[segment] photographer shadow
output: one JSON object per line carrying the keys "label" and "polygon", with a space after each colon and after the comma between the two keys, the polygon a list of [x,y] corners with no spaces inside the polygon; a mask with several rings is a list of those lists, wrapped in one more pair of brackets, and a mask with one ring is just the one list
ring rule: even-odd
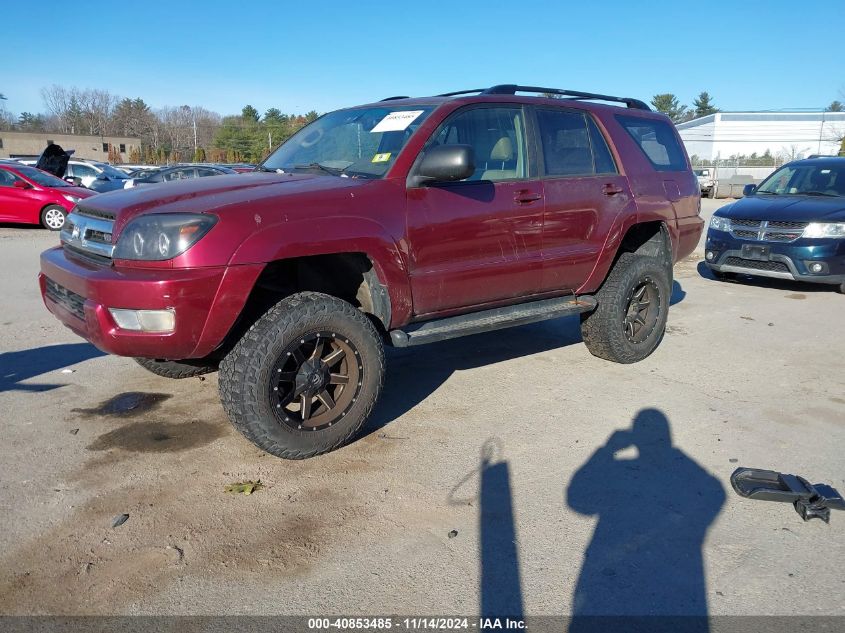
{"label": "photographer shadow", "polygon": [[598,523],[586,552],[573,597],[573,618],[570,631],[601,631],[630,630],[641,617],[643,630],[689,631],[704,632],[708,630],[706,588],[702,549],[707,530],[718,514],[725,500],[725,492],[719,481],[672,443],[668,418],[658,409],[644,409],[637,414],[630,429],[615,431],[609,438],[574,475],[567,490],[567,503],[575,512],[598,517]]}

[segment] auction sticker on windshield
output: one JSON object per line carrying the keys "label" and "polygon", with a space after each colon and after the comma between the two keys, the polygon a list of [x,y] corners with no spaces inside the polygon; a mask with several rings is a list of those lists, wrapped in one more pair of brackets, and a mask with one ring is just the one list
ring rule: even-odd
{"label": "auction sticker on windshield", "polygon": [[386,132],[393,131],[403,131],[417,118],[425,111],[418,110],[416,111],[400,111],[392,112],[387,115],[369,131],[372,133]]}

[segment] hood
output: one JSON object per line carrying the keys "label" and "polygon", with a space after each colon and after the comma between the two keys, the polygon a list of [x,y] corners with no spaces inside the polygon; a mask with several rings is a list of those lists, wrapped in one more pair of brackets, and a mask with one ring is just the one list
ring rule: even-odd
{"label": "hood", "polygon": [[64,177],[67,170],[68,161],[73,154],[74,150],[65,151],[62,147],[56,144],[50,144],[44,150],[36,163],[35,167],[41,170],[60,178]]}
{"label": "hood", "polygon": [[345,195],[347,191],[379,181],[347,178],[325,175],[254,172],[247,174],[235,174],[196,178],[173,182],[159,183],[119,190],[100,194],[86,203],[86,207],[113,214],[119,219],[119,226],[139,215],[151,213],[185,212],[192,213],[221,213],[263,202],[269,198],[296,197],[303,202],[280,210],[286,213],[309,213],[307,198],[325,198],[326,194]]}
{"label": "hood", "polygon": [[774,195],[760,194],[746,197],[739,200],[718,210],[716,215],[734,219],[796,221],[806,222],[819,221],[845,221],[845,197],[816,196]]}

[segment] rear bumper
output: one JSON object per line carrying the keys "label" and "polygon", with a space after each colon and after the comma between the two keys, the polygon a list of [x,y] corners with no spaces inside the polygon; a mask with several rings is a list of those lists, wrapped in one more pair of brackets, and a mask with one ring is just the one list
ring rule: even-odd
{"label": "rear bumper", "polygon": [[[41,256],[40,288],[45,305],[62,323],[103,351],[114,355],[180,360],[207,356],[221,343],[240,313],[263,265],[185,269],[119,269],[89,264],[66,255],[61,246],[44,252]],[[108,308],[156,310],[171,309],[175,311],[176,325],[172,333],[152,333],[123,330],[116,325]]]}
{"label": "rear bumper", "polygon": [[[845,283],[845,239],[800,239],[790,243],[756,242],[736,239],[726,232],[709,229],[705,246],[705,255],[712,253],[712,260],[705,259],[706,265],[714,271],[736,273],[816,283],[837,284]],[[742,247],[749,244],[764,246],[769,249],[768,258],[764,260],[750,259],[743,255]],[[809,267],[814,264],[820,264],[822,268],[821,272],[812,272]]]}

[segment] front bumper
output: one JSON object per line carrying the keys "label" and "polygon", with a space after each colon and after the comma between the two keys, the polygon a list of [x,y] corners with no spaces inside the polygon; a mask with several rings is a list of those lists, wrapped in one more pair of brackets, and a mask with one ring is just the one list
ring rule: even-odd
{"label": "front bumper", "polygon": [[[120,269],[88,263],[66,255],[61,246],[42,252],[39,280],[42,296],[46,306],[63,324],[104,352],[124,356],[180,360],[207,356],[221,343],[240,313],[263,265],[185,269]],[[108,308],[123,308],[137,310],[173,310],[176,314],[174,331],[166,333],[130,331],[119,328]]]}
{"label": "front bumper", "polygon": [[[809,239],[801,238],[789,243],[767,242],[737,239],[727,232],[714,230],[710,228],[706,237],[705,253],[708,258],[712,252],[712,259],[704,259],[707,266],[717,272],[736,273],[816,283],[838,284],[845,283],[845,239]],[[743,247],[750,245],[766,247],[767,255],[759,259],[749,258],[748,253],[743,253]],[[812,272],[809,267],[813,264],[821,264],[822,268],[821,272]]]}

